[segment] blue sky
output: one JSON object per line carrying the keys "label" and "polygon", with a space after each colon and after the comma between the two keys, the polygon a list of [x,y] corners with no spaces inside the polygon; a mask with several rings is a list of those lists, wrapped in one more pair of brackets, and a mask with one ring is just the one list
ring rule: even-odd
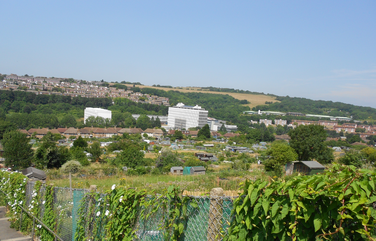
{"label": "blue sky", "polygon": [[155,84],[179,86],[210,86],[234,88],[267,93],[336,101],[366,106],[376,107],[376,1],[234,1],[68,1],[14,1],[0,0],[1,17],[0,32],[0,73],[55,77],[71,77],[76,79],[139,82],[149,85]]}

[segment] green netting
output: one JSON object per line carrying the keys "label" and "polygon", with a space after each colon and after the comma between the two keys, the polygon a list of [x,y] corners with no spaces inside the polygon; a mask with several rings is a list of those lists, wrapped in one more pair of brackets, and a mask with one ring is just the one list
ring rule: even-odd
{"label": "green netting", "polygon": [[85,194],[85,192],[84,190],[80,190],[74,189],[73,192],[73,201],[72,218],[72,240],[74,240],[74,237],[77,226],[77,213],[80,206],[81,201]]}
{"label": "green netting", "polygon": [[184,167],[183,171],[183,175],[190,175],[191,173],[190,174],[191,167]]}

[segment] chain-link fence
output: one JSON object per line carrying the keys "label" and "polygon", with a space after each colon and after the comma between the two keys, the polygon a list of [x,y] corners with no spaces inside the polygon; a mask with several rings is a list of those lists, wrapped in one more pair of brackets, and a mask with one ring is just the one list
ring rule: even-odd
{"label": "chain-link fence", "polygon": [[[106,219],[102,220],[102,215],[97,215],[106,211],[107,205],[104,201],[106,195],[85,195],[90,191],[85,189],[75,189],[54,187],[54,209],[57,223],[54,229],[56,233],[62,240],[66,241],[75,240],[75,234],[78,229],[78,222],[80,222],[80,232],[85,232],[85,237],[95,240],[103,240],[106,236]],[[220,240],[227,235],[229,225],[233,217],[231,214],[233,207],[233,197],[218,196],[188,196],[190,200],[187,207],[188,217],[185,222],[183,236],[180,240],[190,241],[213,240]],[[161,230],[168,214],[168,210],[160,209],[153,211],[151,206],[140,206],[139,211],[149,215],[140,216],[135,225],[137,240],[153,241],[164,240],[164,236],[167,230]],[[45,194],[46,188],[42,185],[40,191],[40,219],[43,220]],[[32,199],[34,182],[28,182],[26,189],[26,204],[29,205]],[[151,199],[157,197],[147,196]]]}

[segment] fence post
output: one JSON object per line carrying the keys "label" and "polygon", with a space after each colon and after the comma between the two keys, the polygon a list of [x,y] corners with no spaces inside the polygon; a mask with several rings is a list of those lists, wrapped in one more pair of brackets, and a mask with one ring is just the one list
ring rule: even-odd
{"label": "fence post", "polygon": [[220,234],[222,223],[222,215],[223,211],[222,207],[223,201],[224,192],[222,188],[213,188],[210,192],[210,201],[209,218],[208,222],[207,239],[208,241],[215,240],[220,240]]}

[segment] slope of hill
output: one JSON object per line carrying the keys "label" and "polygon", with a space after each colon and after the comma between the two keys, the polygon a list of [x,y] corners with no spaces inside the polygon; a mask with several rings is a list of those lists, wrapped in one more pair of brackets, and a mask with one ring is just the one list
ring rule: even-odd
{"label": "slope of hill", "polygon": [[166,87],[150,86],[146,86],[142,85],[140,86],[136,86],[142,89],[145,88],[149,88],[161,90],[166,91],[178,91],[184,93],[204,93],[213,94],[228,95],[236,99],[241,100],[246,100],[250,103],[244,105],[249,107],[252,108],[259,105],[265,105],[266,102],[279,102],[274,95],[266,95],[262,93],[251,93],[237,92],[214,91],[210,90],[210,88],[190,87]]}

